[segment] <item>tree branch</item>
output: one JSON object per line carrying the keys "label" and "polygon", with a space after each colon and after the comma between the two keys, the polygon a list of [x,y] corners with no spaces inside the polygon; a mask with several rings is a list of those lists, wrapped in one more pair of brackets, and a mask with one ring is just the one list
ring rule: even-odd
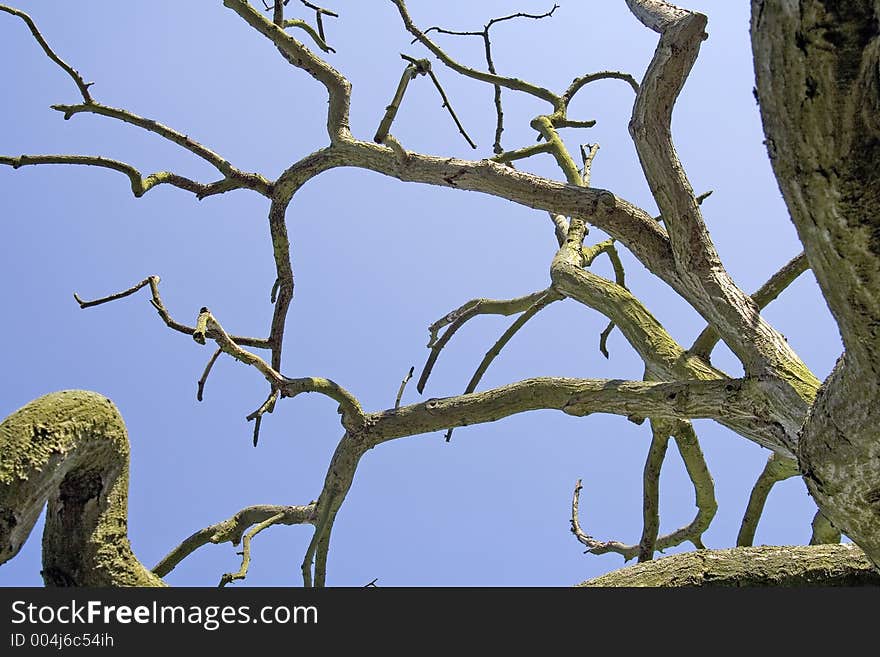
{"label": "tree branch", "polygon": [[[784,290],[809,268],[809,264],[803,252],[790,261],[774,274],[770,278],[759,290],[754,293],[751,297],[759,309],[763,309],[779,296]],[[720,338],[717,331],[711,326],[707,326],[696,339],[690,351],[708,361],[712,351]]]}
{"label": "tree branch", "polygon": [[875,586],[880,585],[880,576],[856,545],[738,547],[724,550],[705,550],[675,555],[652,561],[633,565],[582,583],[581,586],[600,587],[618,586],[625,587],[712,587]]}
{"label": "tree branch", "polygon": [[779,482],[800,474],[796,462],[789,458],[785,458],[776,453],[771,453],[761,474],[753,487],[737,539],[737,546],[751,546],[753,542],[755,533],[767,499],[773,486]]}
{"label": "tree branch", "polygon": [[460,74],[470,78],[513,90],[524,92],[550,103],[556,108],[560,102],[559,97],[547,89],[516,78],[510,78],[480,71],[461,65],[451,58],[422,31],[414,23],[403,0],[391,0],[398,10],[405,27],[416,39],[426,47],[448,67]]}
{"label": "tree branch", "polygon": [[168,184],[193,193],[200,200],[206,197],[222,193],[246,186],[230,179],[225,179],[209,184],[203,184],[167,171],[160,171],[144,178],[138,170],[130,165],[120,161],[98,156],[70,155],[22,155],[18,157],[0,156],[0,164],[10,166],[14,169],[26,166],[50,164],[67,165],[83,165],[109,169],[124,173],[129,179],[133,195],[138,198],[157,185]]}
{"label": "tree branch", "polygon": [[[82,308],[88,308],[106,303],[126,297],[149,284],[151,292],[151,303],[167,327],[184,334],[192,336],[196,334],[197,328],[188,326],[175,321],[170,314],[162,301],[158,286],[161,279],[157,276],[153,275],[125,291],[89,301],[81,299],[77,294],[73,295]],[[263,349],[270,349],[270,342],[266,339],[232,335],[229,339],[239,345]],[[213,333],[209,333],[207,337],[213,337]]]}
{"label": "tree branch", "polygon": [[756,401],[764,397],[763,382],[747,379],[727,379],[656,382],[542,377],[529,379],[484,391],[452,397],[430,399],[421,403],[368,414],[365,421],[370,446],[398,438],[473,424],[491,422],[516,414],[541,409],[556,409],[577,417],[595,413],[610,413],[624,416],[653,417],[669,419],[688,418],[705,418],[716,419],[736,428],[741,434],[761,444],[773,445],[780,450],[788,438],[782,425],[791,423],[787,418],[775,418],[768,406]]}
{"label": "tree branch", "polygon": [[316,506],[314,502],[304,506],[257,505],[243,509],[228,519],[195,532],[170,551],[151,571],[162,578],[172,571],[181,561],[201,547],[209,543],[218,544],[229,542],[233,545],[238,545],[247,529],[264,522],[269,519],[281,516],[274,524],[313,524],[315,520],[315,512]]}
{"label": "tree branch", "polygon": [[231,9],[253,28],[274,43],[280,52],[292,65],[305,71],[326,88],[329,96],[329,107],[327,121],[327,128],[331,141],[334,142],[350,134],[349,116],[351,85],[338,71],[311,51],[303,44],[283,31],[283,28],[266,19],[245,0],[223,0],[223,5]]}
{"label": "tree branch", "polygon": [[739,289],[724,269],[707,230],[692,188],[675,151],[671,135],[672,110],[698,55],[707,21],[705,15],[681,9],[661,0],[626,0],[630,9],[646,26],[661,33],[660,41],[638,92],[629,128],[645,175],[667,227],[676,267],[683,276],[693,281],[690,295],[702,298],[700,313],[717,329],[749,374],[773,372],[799,389],[804,397],[811,400],[818,388],[818,382],[779,333],[763,320],[752,300]]}
{"label": "tree branch", "polygon": [[34,400],[0,422],[0,565],[14,557],[23,545],[47,501],[48,507],[43,538],[43,578],[47,586],[164,586],[163,582],[141,564],[131,551],[126,523],[130,447],[124,423],[113,403],[97,393],[70,390],[47,395]]}
{"label": "tree branch", "polygon": [[195,141],[188,136],[152,119],[145,118],[123,109],[106,106],[95,102],[88,102],[83,104],[73,105],[56,104],[51,106],[55,110],[63,113],[65,121],[73,116],[82,113],[90,113],[115,119],[143,129],[162,137],[201,158],[216,168],[225,178],[224,183],[232,188],[248,188],[267,197],[271,192],[271,183],[258,173],[246,173],[232,166],[229,161],[208,148]]}

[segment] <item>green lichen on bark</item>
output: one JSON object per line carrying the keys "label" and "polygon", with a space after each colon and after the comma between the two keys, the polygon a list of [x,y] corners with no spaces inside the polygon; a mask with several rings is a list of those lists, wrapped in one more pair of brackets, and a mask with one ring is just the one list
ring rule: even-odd
{"label": "green lichen on bark", "polygon": [[857,546],[850,544],[841,545],[740,547],[723,550],[704,550],[680,554],[634,565],[584,582],[579,586],[594,587],[772,587],[831,586],[880,586],[880,575]]}
{"label": "green lichen on bark", "polygon": [[142,565],[132,553],[127,534],[127,510],[129,447],[126,429],[118,411],[110,400],[94,392],[80,391],[62,391],[39,397],[0,422],[0,564],[15,556],[27,538],[46,502],[48,506],[43,541],[43,577],[48,586],[162,586],[163,582]]}

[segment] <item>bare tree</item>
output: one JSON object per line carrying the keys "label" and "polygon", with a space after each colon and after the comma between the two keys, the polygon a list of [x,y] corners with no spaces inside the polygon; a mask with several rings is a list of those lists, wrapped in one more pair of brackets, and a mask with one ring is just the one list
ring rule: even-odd
{"label": "bare tree", "polygon": [[[58,54],[27,14],[2,4],[0,11],[22,20],[43,52],[71,79],[81,97],[77,103],[52,106],[67,119],[88,113],[140,128],[189,152],[217,171],[208,183],[168,171],[146,174],[125,162],[97,155],[0,155],[0,163],[16,168],[58,163],[107,169],[125,174],[136,198],[163,184],[176,187],[201,199],[240,189],[266,197],[276,279],[272,292],[273,314],[265,337],[231,335],[207,306],[188,325],[161,299],[159,276],[149,276],[128,289],[97,299],[76,298],[82,309],[145,293],[166,326],[214,349],[199,382],[199,399],[217,359],[230,357],[252,368],[266,383],[265,397],[249,416],[256,445],[264,417],[282,400],[312,391],[337,403],[343,432],[316,498],[299,504],[249,507],[188,537],[150,570],[132,554],[127,537],[128,443],[124,424],[110,401],[94,392],[70,391],[40,397],[4,420],[0,437],[0,563],[15,557],[48,499],[42,574],[50,585],[157,585],[179,562],[207,543],[242,544],[241,568],[220,578],[222,585],[247,576],[252,538],[271,525],[311,524],[315,528],[300,565],[305,586],[325,585],[331,532],[365,452],[378,445],[413,435],[479,424],[538,409],[555,409],[575,417],[607,412],[650,424],[652,439],[644,470],[642,535],[637,544],[598,540],[583,530],[578,509],[581,481],[575,485],[571,508],[571,532],[592,553],[614,552],[642,563],[593,581],[598,585],[854,583],[876,581],[880,558],[880,441],[877,433],[880,311],[880,4],[863,0],[753,0],[751,31],[760,107],[770,159],[804,249],[750,296],[736,285],[719,258],[700,209],[706,195],[696,195],[672,144],[672,111],[706,38],[707,16],[658,0],[626,0],[631,13],[659,39],[653,59],[641,82],[618,70],[584,74],[560,91],[496,71],[491,28],[508,20],[544,20],[556,11],[502,15],[473,31],[421,25],[402,0],[389,0],[403,28],[432,58],[404,57],[396,90],[370,142],[353,134],[350,125],[351,82],[329,62],[335,47],[324,25],[338,13],[302,0],[309,20],[286,17],[288,1],[256,6],[244,0],[223,0],[227,8],[327,91],[326,146],[289,165],[275,180],[239,167],[175,128],[97,100],[88,81]],[[394,407],[370,412],[346,388],[324,377],[286,377],[282,363],[286,322],[295,290],[286,215],[296,195],[314,176],[339,167],[361,168],[400,180],[492,195],[547,213],[558,244],[546,288],[508,300],[474,298],[430,325],[429,357],[415,384],[421,393],[445,347],[464,324],[480,315],[517,316],[477,367],[463,394],[403,406],[402,397],[413,370],[402,379]],[[519,329],[544,308],[568,298],[608,318],[600,349],[617,329],[644,363],[643,380],[532,378],[478,392],[477,387],[488,367]],[[656,217],[612,192],[591,186],[591,168],[599,146],[590,143],[573,150],[559,130],[593,125],[568,111],[572,100],[586,85],[609,78],[630,85],[636,97],[628,128],[660,214]],[[408,149],[392,130],[414,80],[430,79],[461,138],[474,145],[435,69],[453,73],[484,83],[494,92],[495,129],[492,155],[475,160],[425,155]],[[717,510],[712,481],[691,419],[709,418],[772,452],[753,491],[735,550],[704,550],[702,538]],[[760,311],[808,268],[814,272],[846,346],[831,376],[822,384]],[[818,507],[809,548],[749,548],[770,487],[789,477],[802,477]],[[681,346],[627,286],[618,248],[624,248],[706,320],[706,328],[691,346]],[[660,536],[658,481],[670,438],[675,441],[693,485],[698,509],[692,523]],[[505,94],[529,95],[546,109],[530,121],[538,141],[515,149],[503,147]],[[436,39],[441,35],[480,39],[486,61],[471,66],[452,58]],[[561,172],[558,180],[524,172],[517,165],[538,154],[549,154]],[[730,348],[745,373],[735,378],[712,364],[711,353],[720,340]],[[653,561],[656,552],[687,542],[699,551]],[[610,259],[613,278],[601,277],[590,268],[601,256]],[[608,239],[591,240],[590,228],[606,233]],[[838,545],[843,533],[858,546]]]}

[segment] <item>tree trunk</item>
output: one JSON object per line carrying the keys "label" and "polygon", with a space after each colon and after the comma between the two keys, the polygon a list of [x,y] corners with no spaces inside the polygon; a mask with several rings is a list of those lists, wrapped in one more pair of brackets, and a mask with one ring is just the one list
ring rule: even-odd
{"label": "tree trunk", "polygon": [[48,499],[48,506],[43,541],[43,579],[48,586],[163,586],[163,581],[142,565],[132,553],[127,534],[127,512],[129,444],[124,423],[113,403],[97,393],[82,391],[66,391],[49,394],[31,402],[0,422],[0,565],[15,556],[27,538]]}
{"label": "tree trunk", "polygon": [[874,564],[880,567],[880,37],[880,3],[875,0],[752,0],[751,30],[759,100],[768,151],[778,181],[812,269],[841,333],[846,352],[822,387],[801,432],[798,447],[799,466],[812,496],[831,523],[859,544]]}

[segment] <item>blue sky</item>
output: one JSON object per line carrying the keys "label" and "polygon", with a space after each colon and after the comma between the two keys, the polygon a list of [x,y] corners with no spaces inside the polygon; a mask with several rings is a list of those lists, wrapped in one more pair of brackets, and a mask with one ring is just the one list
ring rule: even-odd
{"label": "blue sky", "polygon": [[[90,388],[113,398],[128,424],[132,447],[129,535],[138,558],[150,566],[190,533],[256,503],[303,504],[316,498],[341,431],[333,402],[313,395],[283,401],[263,423],[260,445],[254,450],[245,416],[261,404],[266,392],[259,374],[225,358],[217,363],[201,403],[195,400],[196,382],[213,350],[165,328],[143,294],[83,312],[71,296],[101,297],[157,273],[167,307],[181,321],[192,324],[200,306],[209,306],[230,333],[264,336],[271,317],[269,294],[274,277],[264,198],[243,190],[203,200],[165,185],[136,200],[119,173],[82,167],[0,168],[0,210],[4,226],[0,299],[6,376],[0,380],[0,417],[47,391]],[[585,555],[567,529],[574,481],[583,478],[582,523],[596,537],[637,543],[641,528],[641,477],[650,431],[609,415],[576,419],[549,410],[458,430],[448,445],[440,433],[394,440],[366,454],[334,529],[327,584],[358,587],[378,577],[378,585],[569,585],[622,566],[621,557]],[[547,287],[555,242],[548,215],[480,194],[408,184],[356,169],[336,169],[308,182],[287,211],[297,289],[287,324],[284,373],[289,376],[326,376],[351,390],[370,411],[393,406],[399,382],[410,366],[424,364],[428,325],[469,298],[511,298]],[[165,122],[220,153],[240,168],[271,177],[325,143],[325,91],[217,0],[48,3],[20,0],[11,4],[30,13],[54,48],[90,82],[95,100]],[[710,37],[676,107],[673,126],[677,147],[696,192],[715,190],[703,207],[717,247],[734,280],[751,292],[800,250],[766,156],[754,97],[746,4],[693,1],[686,6],[708,13]],[[0,154],[81,153],[119,158],[146,172],[168,169],[208,182],[215,174],[203,162],[150,134],[98,116],[79,115],[66,122],[48,106],[80,98],[70,79],[43,55],[20,20],[0,14],[0,70],[7,100],[0,107]],[[561,2],[552,19],[503,23],[492,32],[497,70],[562,91],[575,76],[606,69],[624,70],[641,79],[657,40],[629,14],[624,2]],[[604,318],[568,300],[548,307],[514,338],[483,378],[482,389],[534,376],[640,379],[643,369],[617,331],[611,336],[607,362],[596,349]],[[390,1],[331,3],[342,18],[325,20],[331,62],[353,82],[352,128],[357,137],[371,139],[403,69],[399,53],[426,56],[407,36]],[[436,62],[435,70],[478,149],[473,152],[460,137],[425,77],[412,83],[392,131],[408,150],[476,159],[491,156],[494,121],[491,86],[459,78]],[[572,117],[599,121],[590,131],[565,131],[569,146],[599,141],[592,182],[654,212],[627,129],[633,92],[622,82],[606,81],[585,88],[572,105]],[[732,547],[750,490],[768,452],[710,422],[695,422],[715,481],[719,512],[704,541],[708,547]],[[764,312],[820,378],[826,377],[840,351],[839,336],[809,272]],[[512,320],[485,316],[467,324],[444,351],[424,395],[443,396],[462,392],[479,360]],[[248,585],[301,585],[299,566],[311,533],[308,527],[276,527],[255,538]],[[409,1],[410,12],[419,25],[477,30],[489,18],[517,11],[546,12],[553,4],[541,1]],[[807,543],[814,507],[799,479],[775,487],[755,543]],[[625,253],[629,286],[685,346],[704,328],[694,312]],[[687,523],[693,514],[693,491],[672,447],[661,478],[661,533]],[[165,578],[172,585],[215,585],[223,572],[238,570],[236,549],[227,544],[202,548]],[[547,108],[505,91],[506,148],[535,143],[529,120]],[[39,585],[39,525],[18,557],[0,569],[1,585]],[[446,36],[437,39],[459,61],[483,68],[480,40]],[[528,171],[560,178],[549,156],[521,164]],[[742,371],[721,347],[714,362],[732,374]],[[314,18],[293,0],[290,16]],[[419,400],[414,384],[405,391],[404,404]]]}

